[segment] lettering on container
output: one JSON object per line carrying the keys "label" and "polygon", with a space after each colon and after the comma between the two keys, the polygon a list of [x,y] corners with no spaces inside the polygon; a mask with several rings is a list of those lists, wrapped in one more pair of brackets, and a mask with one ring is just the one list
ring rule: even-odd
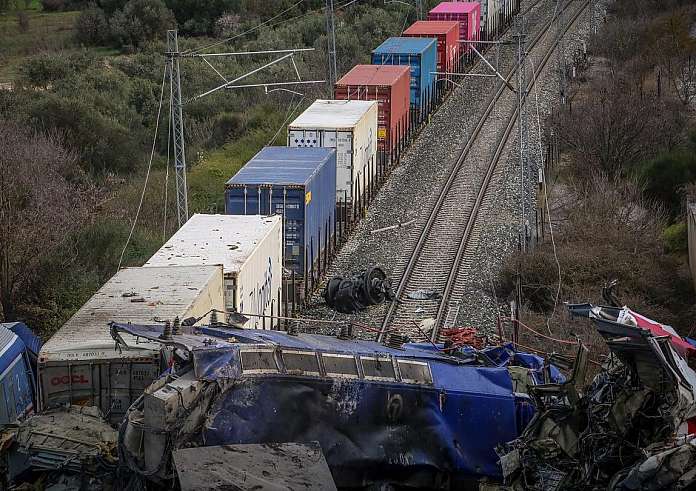
{"label": "lettering on container", "polygon": [[[263,280],[260,284],[257,283],[257,288],[249,293],[249,300],[254,307],[255,313],[264,314],[271,302],[273,296],[272,287],[273,271],[272,266],[272,258],[268,257],[268,267],[264,273]],[[258,319],[256,322],[258,326]]]}
{"label": "lettering on container", "polygon": [[50,383],[52,386],[65,385],[70,385],[72,382],[72,385],[86,384],[90,384],[90,380],[83,374],[73,374],[71,378],[69,375],[57,376],[50,378]]}

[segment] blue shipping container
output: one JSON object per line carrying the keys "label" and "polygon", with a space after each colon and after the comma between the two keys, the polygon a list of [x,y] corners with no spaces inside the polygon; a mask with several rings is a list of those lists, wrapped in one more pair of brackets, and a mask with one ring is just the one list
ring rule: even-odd
{"label": "blue shipping container", "polygon": [[305,273],[305,255],[309,259],[307,265],[308,271],[324,248],[328,237],[333,235],[335,214],[336,164],[336,151],[329,148],[309,148],[265,147],[255,156],[233,177],[226,183],[225,208],[227,214],[243,215],[248,214],[282,214],[284,224],[284,266],[301,276]]}
{"label": "blue shipping container", "polygon": [[410,99],[411,105],[420,108],[425,102],[434,89],[436,79],[437,63],[437,38],[430,38],[390,37],[372,52],[372,64],[381,65],[410,65],[411,83]]}
{"label": "blue shipping container", "polygon": [[[23,323],[11,323],[9,324],[0,324],[0,426],[13,423],[34,411],[35,391],[35,383],[31,357],[37,354],[31,350],[40,347],[40,342]],[[32,347],[29,348],[24,340]]]}

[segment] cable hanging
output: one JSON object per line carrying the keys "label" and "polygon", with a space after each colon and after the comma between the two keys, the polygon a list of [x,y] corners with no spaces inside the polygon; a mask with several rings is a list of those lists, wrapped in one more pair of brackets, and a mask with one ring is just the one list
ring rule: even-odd
{"label": "cable hanging", "polygon": [[157,114],[156,123],[151,150],[147,171],[137,211],[126,242],[121,253],[118,265],[117,272],[121,269],[124,255],[131,239],[139,217],[148,183],[155,151],[159,126],[161,112],[163,101],[163,97],[167,71],[166,66],[163,71],[163,75],[159,100],[159,104]]}
{"label": "cable hanging", "polygon": [[[550,210],[546,185],[543,186],[544,194],[544,199],[546,208],[550,234],[554,256],[558,272],[558,285],[556,295],[554,301],[554,306],[550,318],[553,318],[558,304],[562,282],[562,272],[559,259],[558,258]],[[542,168],[544,168],[544,157],[542,143],[542,134],[540,118],[540,114],[538,96],[538,91],[536,83],[536,73],[533,61],[530,56],[529,58],[534,78],[533,82],[535,95],[536,116],[539,134],[538,139],[539,149]],[[544,173],[544,180],[546,180],[546,176]]]}

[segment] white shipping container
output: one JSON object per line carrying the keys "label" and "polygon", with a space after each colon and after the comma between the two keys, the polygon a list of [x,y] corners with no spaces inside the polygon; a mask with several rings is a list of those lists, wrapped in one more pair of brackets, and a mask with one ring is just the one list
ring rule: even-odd
{"label": "white shipping container", "polygon": [[[146,263],[144,267],[163,266],[222,265],[223,270],[226,310],[259,315],[278,315],[282,304],[282,217],[278,215],[271,216],[251,215],[217,215],[195,214]],[[251,317],[245,328],[271,328],[280,326],[278,320]]]}
{"label": "white shipping container", "polygon": [[202,323],[209,321],[209,310],[224,308],[222,266],[126,268],[118,272],[81,307],[41,348],[38,361],[40,400],[43,408],[59,404],[97,405],[113,422],[122,417],[128,407],[160,373],[159,343],[139,342],[132,336],[122,335],[131,349],[117,350],[108,325],[110,321],[139,324],[152,324],[176,318],[203,317]]}
{"label": "white shipping container", "polygon": [[348,201],[351,202],[364,194],[366,186],[376,178],[377,168],[377,127],[378,105],[377,101],[347,100],[316,100],[313,104],[288,126],[288,147],[327,147],[336,149],[336,196],[337,202],[347,196]]}

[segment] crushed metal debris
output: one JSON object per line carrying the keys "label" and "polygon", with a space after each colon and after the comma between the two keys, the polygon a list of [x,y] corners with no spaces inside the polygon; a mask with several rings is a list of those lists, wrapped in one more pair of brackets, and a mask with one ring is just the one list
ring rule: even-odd
{"label": "crushed metal debris", "polygon": [[670,328],[625,308],[584,305],[569,305],[572,314],[589,317],[605,340],[611,354],[602,370],[583,393],[579,392],[586,359],[581,350],[576,360],[572,378],[564,383],[531,387],[530,392],[537,408],[536,415],[518,439],[497,447],[505,481],[515,490],[605,489],[620,490],[647,489],[683,489],[696,483],[696,472],[693,467],[694,454],[693,439],[674,440],[679,433],[691,432],[693,419],[696,415],[696,375],[682,355],[691,352],[683,344],[691,345]]}

